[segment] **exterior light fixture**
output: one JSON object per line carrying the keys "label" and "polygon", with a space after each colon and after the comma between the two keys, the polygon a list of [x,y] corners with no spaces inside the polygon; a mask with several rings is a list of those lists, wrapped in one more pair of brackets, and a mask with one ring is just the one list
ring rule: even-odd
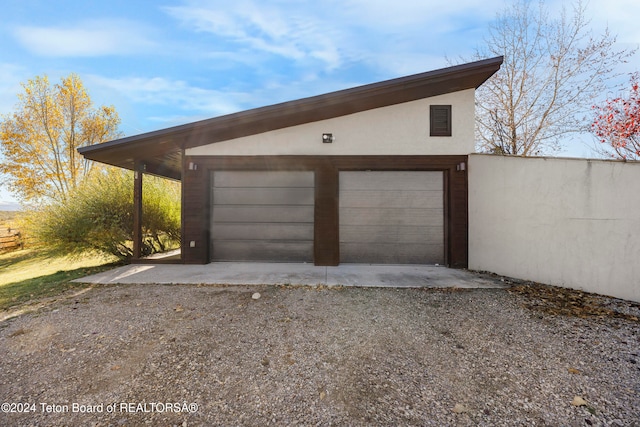
{"label": "exterior light fixture", "polygon": [[325,143],[332,143],[334,140],[333,134],[331,133],[323,133],[322,136],[322,142]]}

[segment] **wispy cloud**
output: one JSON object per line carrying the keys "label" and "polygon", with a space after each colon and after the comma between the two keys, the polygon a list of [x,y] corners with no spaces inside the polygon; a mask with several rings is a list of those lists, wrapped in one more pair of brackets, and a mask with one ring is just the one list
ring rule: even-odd
{"label": "wispy cloud", "polygon": [[235,96],[225,91],[208,89],[194,86],[182,80],[173,80],[161,77],[152,77],[148,78],[138,77],[112,78],[92,75],[87,78],[93,87],[98,87],[116,93],[120,96],[126,98],[135,103],[153,106],[170,106],[177,111],[189,111],[204,114],[208,116],[230,113],[242,109],[241,101],[244,97],[243,93]]}
{"label": "wispy cloud", "polygon": [[[195,85],[183,80],[177,80],[161,77],[128,77],[116,78],[97,75],[84,75],[84,80],[87,86],[92,88],[92,94],[99,95],[93,99],[108,99],[114,103],[119,112],[130,112],[122,116],[123,121],[122,126],[125,134],[133,134],[214,117],[222,115],[328,92],[359,85],[367,82],[336,79],[319,79],[313,75],[305,75],[298,79],[291,79],[285,83],[277,81],[266,83],[257,87],[253,86],[241,90],[225,87],[212,89]],[[132,105],[137,105],[135,114],[129,111]],[[314,89],[310,93],[310,85]]]}
{"label": "wispy cloud", "polygon": [[[446,3],[427,1],[397,1],[392,4],[387,0],[328,0],[320,2],[307,2],[295,0],[275,0],[267,3],[254,0],[242,0],[231,3],[202,0],[185,0],[184,5],[167,7],[162,9],[189,30],[212,35],[216,49],[242,50],[256,61],[260,59],[256,54],[269,54],[290,62],[292,67],[308,70],[315,68],[325,73],[337,71],[355,64],[365,65],[394,74],[400,74],[408,69],[416,72],[429,69],[429,65],[423,61],[437,55],[442,58],[446,54],[455,55],[459,52],[447,52],[446,47],[454,48],[461,43],[454,33],[474,22],[484,28],[483,20],[490,21],[494,16],[487,4],[497,4],[502,0],[464,0]],[[397,55],[397,59],[383,59]]]}
{"label": "wispy cloud", "polygon": [[110,55],[126,55],[134,53],[141,53],[157,45],[147,33],[150,30],[138,23],[126,20],[88,20],[72,26],[18,26],[13,29],[13,35],[21,45],[36,55],[51,57],[92,57]]}
{"label": "wispy cloud", "polygon": [[332,29],[331,21],[326,21],[322,15],[314,14],[307,4],[302,8],[298,2],[282,1],[273,3],[255,2],[250,0],[231,3],[224,3],[193,0],[184,5],[163,8],[167,13],[188,28],[215,36],[230,49],[240,48],[255,52],[266,53],[299,63],[310,61],[316,61],[329,71],[340,66],[342,60],[339,46],[342,38],[338,31]]}

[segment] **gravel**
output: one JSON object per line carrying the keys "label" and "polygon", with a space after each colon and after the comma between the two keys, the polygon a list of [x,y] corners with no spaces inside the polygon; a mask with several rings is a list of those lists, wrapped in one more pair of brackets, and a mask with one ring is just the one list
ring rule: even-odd
{"label": "gravel", "polygon": [[[241,286],[124,285],[95,287],[83,294],[61,298],[40,309],[0,322],[0,404],[0,425],[23,426],[78,425],[113,426],[313,425],[528,426],[640,426],[640,305],[603,297],[608,312],[597,316],[554,314],[553,310],[541,309],[536,292],[516,292],[511,289],[409,289]],[[554,288],[544,288],[544,302],[549,303]]]}

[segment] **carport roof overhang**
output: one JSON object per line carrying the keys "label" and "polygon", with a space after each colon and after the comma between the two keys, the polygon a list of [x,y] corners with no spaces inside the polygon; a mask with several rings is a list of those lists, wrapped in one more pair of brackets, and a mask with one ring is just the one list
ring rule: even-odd
{"label": "carport roof overhang", "polygon": [[183,153],[185,149],[327,119],[444,94],[478,87],[499,70],[503,60],[502,56],[483,60],[352,88],[226,115],[146,133],[91,146],[83,147],[78,150],[85,158],[112,165],[133,170],[137,164],[143,165],[145,172],[177,180],[181,178]]}

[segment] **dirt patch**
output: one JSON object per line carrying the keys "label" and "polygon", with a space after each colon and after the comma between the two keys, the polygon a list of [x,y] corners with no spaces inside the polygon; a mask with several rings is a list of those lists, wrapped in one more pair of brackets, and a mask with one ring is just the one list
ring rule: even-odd
{"label": "dirt patch", "polygon": [[633,322],[640,322],[640,304],[632,302],[576,290],[530,282],[513,286],[508,291],[524,296],[527,300],[524,304],[527,308],[549,314],[556,315],[573,316],[583,318],[595,317],[600,318],[614,318],[623,319]]}
{"label": "dirt patch", "polygon": [[[0,323],[0,347],[4,349],[0,364],[0,401],[14,405],[0,415],[1,425],[206,425],[569,425],[637,425],[640,418],[640,333],[637,320],[638,306],[610,298],[598,316],[572,316],[578,306],[596,306],[589,295],[567,295],[548,288],[477,289],[467,290],[229,286],[126,285],[93,288],[78,296],[58,300],[37,310]],[[568,311],[544,307],[575,307]]]}

